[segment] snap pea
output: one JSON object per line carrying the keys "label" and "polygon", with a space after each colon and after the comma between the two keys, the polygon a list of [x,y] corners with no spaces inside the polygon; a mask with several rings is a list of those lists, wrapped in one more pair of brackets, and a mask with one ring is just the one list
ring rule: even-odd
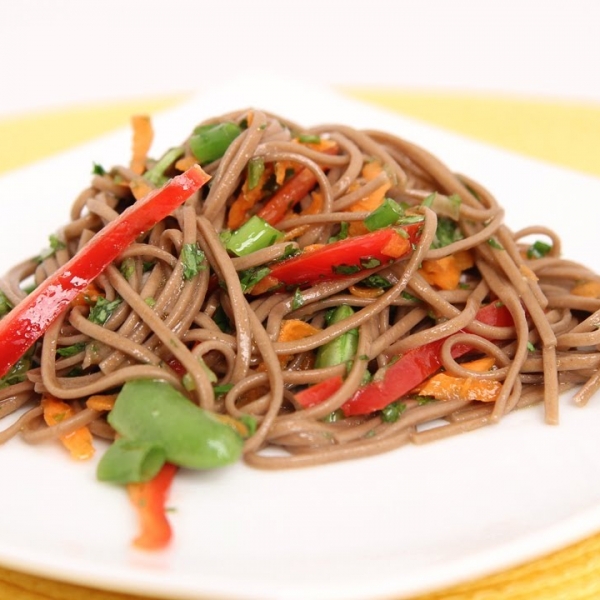
{"label": "snap pea", "polygon": [[132,441],[120,437],[111,445],[103,456],[97,468],[97,476],[100,481],[109,481],[120,484],[137,483],[150,480],[159,472],[166,460],[166,453],[161,446],[151,442],[143,441]]}
{"label": "snap pea", "polygon": [[[183,467],[195,469],[208,469],[226,465],[237,461],[241,456],[243,440],[231,427],[221,422],[214,416],[191,402],[167,382],[155,380],[131,380],[124,385],[107,420],[127,443],[119,441],[100,461],[98,473],[104,480],[119,481],[140,481],[139,477],[150,478],[148,472],[157,471],[158,458],[157,449],[164,452],[163,462],[167,462]],[[129,475],[125,475],[117,465],[119,456],[132,465]]]}

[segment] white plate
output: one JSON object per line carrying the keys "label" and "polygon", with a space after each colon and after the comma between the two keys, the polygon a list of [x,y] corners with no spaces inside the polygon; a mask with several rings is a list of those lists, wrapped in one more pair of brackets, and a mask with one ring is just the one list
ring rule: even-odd
{"label": "white plate", "polygon": [[[171,598],[230,598],[240,600],[349,600],[405,597],[502,569],[567,544],[600,529],[600,454],[599,450],[600,400],[578,410],[564,397],[559,427],[544,425],[541,407],[512,414],[499,425],[424,447],[403,449],[378,457],[290,472],[261,472],[239,465],[214,473],[178,476],[170,500],[176,542],[168,552],[147,555],[130,549],[129,542],[135,532],[135,521],[123,491],[94,481],[94,464],[73,464],[57,446],[29,447],[17,441],[0,449],[0,466],[3,482],[0,498],[0,563],[33,573],[110,589]],[[600,181],[510,154],[354,102],[309,84],[251,75],[199,96],[191,103],[154,121],[159,134],[155,151],[179,142],[199,119],[244,106],[262,107],[307,125],[336,121],[358,126],[387,129],[416,142],[443,158],[453,169],[472,175],[495,193],[506,208],[506,221],[515,228],[538,222],[562,231],[565,255],[600,269],[596,233],[600,218]],[[65,154],[0,179],[0,199],[5,213],[0,225],[0,269],[46,246],[47,236],[65,221],[72,197],[87,184],[92,160],[108,165],[129,160],[129,131],[98,140]]]}

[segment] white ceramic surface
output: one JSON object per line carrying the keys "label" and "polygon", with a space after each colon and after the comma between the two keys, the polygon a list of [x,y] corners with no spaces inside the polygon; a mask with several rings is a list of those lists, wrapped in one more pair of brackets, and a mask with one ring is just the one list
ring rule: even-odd
{"label": "white ceramic surface", "polygon": [[[0,564],[30,572],[110,589],[171,598],[258,600],[369,600],[405,597],[501,569],[560,547],[600,529],[600,442],[600,397],[584,409],[574,408],[566,396],[561,403],[561,424],[555,428],[544,424],[541,407],[513,413],[497,426],[423,447],[410,447],[373,458],[303,470],[283,472],[261,472],[239,465],[215,473],[178,475],[170,501],[176,541],[165,553],[145,554],[130,549],[129,542],[135,532],[135,520],[123,491],[94,481],[94,464],[73,464],[58,446],[29,447],[15,440],[0,449]],[[157,152],[181,140],[199,119],[249,105],[264,108],[308,125],[335,121],[361,127],[387,129],[430,149],[454,168],[484,183],[506,207],[506,222],[514,229],[537,222],[561,231],[565,255],[600,269],[596,233],[600,218],[600,181],[491,148],[352,101],[304,82],[249,78],[235,80],[195,99],[192,103],[155,119]],[[87,184],[93,160],[107,166],[129,160],[129,131],[97,140],[76,150],[10,174],[0,179],[0,270],[46,246],[48,235],[65,221],[71,200]]]}

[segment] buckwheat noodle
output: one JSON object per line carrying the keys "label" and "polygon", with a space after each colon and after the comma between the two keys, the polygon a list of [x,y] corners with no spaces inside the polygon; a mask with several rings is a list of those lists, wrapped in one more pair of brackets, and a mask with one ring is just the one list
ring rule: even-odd
{"label": "buckwheat noodle", "polygon": [[[539,225],[512,232],[503,221],[503,211],[489,191],[475,181],[455,173],[421,147],[386,132],[357,130],[345,125],[328,124],[306,129],[281,117],[256,110],[241,110],[205,122],[251,121],[219,160],[205,166],[213,181],[135,243],[94,282],[108,301],[122,299],[104,325],[88,320],[89,306],[71,306],[49,329],[36,348],[34,360],[24,380],[0,389],[0,418],[14,416],[0,434],[0,444],[19,434],[30,443],[44,442],[87,424],[97,436],[111,439],[114,433],[102,413],[84,406],[88,396],[117,391],[128,379],[157,378],[167,381],[203,408],[232,416],[253,415],[259,424],[256,433],[246,441],[245,461],[260,469],[304,466],[376,454],[407,444],[428,442],[495,423],[513,410],[542,402],[547,423],[557,423],[559,394],[579,386],[574,402],[584,405],[600,386],[600,300],[571,293],[580,281],[599,282],[599,276],[584,266],[562,258],[559,235]],[[363,221],[367,212],[346,210],[385,184],[390,184],[387,196],[405,204],[424,219],[420,240],[409,258],[378,270],[390,285],[374,294],[360,294],[362,273],[301,289],[251,295],[241,290],[239,272],[281,259],[287,250],[327,242],[344,224]],[[494,404],[457,399],[424,403],[412,394],[403,399],[406,409],[394,423],[383,420],[380,412],[333,421],[327,420],[356,392],[367,372],[377,378],[399,354],[442,338],[442,368],[458,376],[501,381],[501,392]],[[317,214],[302,210],[310,201],[310,195],[278,225],[287,239],[246,256],[231,258],[220,239],[228,210],[246,175],[249,162],[258,156],[268,165],[286,162],[312,171],[323,202]],[[97,176],[73,203],[69,222],[56,234],[62,245],[49,257],[27,260],[13,267],[0,282],[0,289],[14,306],[23,297],[25,284],[46,279],[133,201],[128,185],[141,176],[119,165],[106,174]],[[468,250],[475,261],[456,289],[443,290],[428,282],[420,270],[423,261],[443,258]],[[318,348],[350,329],[358,328],[357,360],[348,365],[314,368],[312,358]],[[343,385],[323,403],[301,410],[293,394],[335,375],[344,375]],[[40,398],[45,392],[71,403],[76,415],[50,428],[41,421]],[[182,277],[181,247],[198,243],[210,266],[188,280]],[[491,302],[500,302],[510,310],[514,327],[494,327],[475,320],[478,309]],[[495,368],[480,374],[464,367],[451,353],[455,344],[468,344],[472,355],[494,357]],[[319,328],[317,333],[296,341],[277,341],[280,328],[285,319],[301,319]],[[340,152],[330,156],[291,139],[298,132],[335,141]],[[462,234],[446,246],[433,245],[439,218],[456,220]],[[325,312],[343,303],[355,308],[354,316],[324,328]],[[546,239],[551,250],[543,257],[528,258],[531,237]],[[200,358],[217,375],[219,384],[232,384],[227,394],[217,395]],[[376,160],[385,167],[370,181],[361,174],[365,162]],[[175,359],[194,381],[191,391],[173,365]],[[231,326],[224,332],[214,319],[223,310]],[[77,344],[81,351],[63,357],[56,350]],[[134,265],[128,278],[119,269],[125,259]]]}

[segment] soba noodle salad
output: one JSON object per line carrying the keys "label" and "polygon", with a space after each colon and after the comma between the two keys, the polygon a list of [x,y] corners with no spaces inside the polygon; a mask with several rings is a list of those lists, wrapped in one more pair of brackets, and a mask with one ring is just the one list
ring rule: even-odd
{"label": "soba noodle salad", "polygon": [[574,402],[584,405],[600,384],[600,277],[585,266],[562,258],[559,236],[540,225],[513,232],[503,221],[504,211],[486,187],[464,175],[456,174],[426,150],[393,134],[334,124],[305,127],[280,116],[253,109],[234,112],[199,123],[180,144],[152,158],[152,122],[145,116],[133,117],[132,151],[127,164],[107,168],[95,163],[90,185],[74,200],[67,223],[49,237],[47,250],[13,267],[0,281],[0,418],[8,417],[0,434],[0,444],[16,436],[30,443],[62,443],[74,458],[84,460],[103,450],[96,470],[99,480],[124,485],[140,514],[141,532],[135,543],[142,548],[161,548],[171,539],[163,504],[177,469],[210,469],[242,460],[252,467],[271,469],[307,466],[374,455],[408,444],[421,444],[496,423],[518,408],[539,404],[547,423],[558,423],[559,394],[577,386]]}

